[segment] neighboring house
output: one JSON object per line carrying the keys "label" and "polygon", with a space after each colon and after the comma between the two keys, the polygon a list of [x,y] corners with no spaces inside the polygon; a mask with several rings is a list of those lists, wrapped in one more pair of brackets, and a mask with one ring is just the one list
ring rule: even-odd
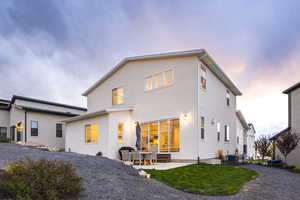
{"label": "neighboring house", "polygon": [[[277,134],[270,139],[273,140],[276,144],[276,140],[282,135],[285,134],[292,129],[300,137],[300,82],[296,84],[287,89],[287,90],[283,91],[283,93],[288,95],[288,127]],[[294,165],[298,167],[300,167],[300,143],[299,143],[295,150],[294,150],[288,155],[287,162],[290,165]],[[275,145],[275,153],[274,158],[277,159],[285,160],[284,157]]]}
{"label": "neighboring house", "polygon": [[243,154],[247,159],[251,159],[255,158],[255,148],[254,144],[255,140],[255,130],[253,124],[248,124],[245,119],[245,118],[240,110],[236,112],[237,120],[237,137],[236,139],[238,154]]}
{"label": "neighboring house", "polygon": [[66,149],[73,152],[95,155],[98,151],[110,158],[118,158],[118,148],[125,146],[135,147],[136,141],[135,125],[137,121],[141,126],[141,142],[142,150],[149,151],[155,151],[161,154],[171,154],[172,160],[190,160],[214,158],[218,149],[222,149],[226,154],[234,154],[236,147],[236,96],[242,95],[239,90],[206,52],[205,50],[185,51],[125,58],[113,69],[82,94],[87,97],[88,113],[80,116],[64,120],[67,126],[66,137]]}
{"label": "neighboring house", "polygon": [[87,109],[83,108],[52,102],[37,99],[14,95],[10,101],[6,100],[0,100],[0,127],[1,137],[6,137],[16,142],[31,142],[37,144],[46,145],[50,147],[58,147],[63,148],[65,145],[65,125],[60,121],[67,118],[65,117],[74,117],[86,113]]}
{"label": "neighboring house", "polygon": [[9,109],[8,109],[10,102],[9,100],[0,99],[0,139],[7,138],[8,138],[8,130],[10,118],[9,117]]}

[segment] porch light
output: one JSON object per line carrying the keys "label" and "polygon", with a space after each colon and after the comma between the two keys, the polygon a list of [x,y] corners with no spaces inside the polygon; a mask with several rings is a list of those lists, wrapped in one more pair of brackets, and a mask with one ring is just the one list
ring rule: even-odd
{"label": "porch light", "polygon": [[180,117],[183,122],[186,123],[190,122],[191,118],[191,114],[189,113],[185,113],[180,116],[182,117]]}

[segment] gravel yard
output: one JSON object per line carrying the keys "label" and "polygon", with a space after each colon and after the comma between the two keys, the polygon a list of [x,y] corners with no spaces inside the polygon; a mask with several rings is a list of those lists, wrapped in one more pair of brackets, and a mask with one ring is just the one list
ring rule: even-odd
{"label": "gravel yard", "polygon": [[195,195],[176,190],[154,180],[142,178],[138,175],[136,170],[131,167],[126,166],[120,162],[111,160],[101,157],[89,156],[72,153],[58,152],[46,152],[35,149],[13,144],[6,144],[0,143],[0,168],[4,167],[10,163],[19,160],[23,160],[27,158],[34,159],[63,160],[73,164],[77,171],[78,175],[84,178],[85,190],[81,195],[81,199],[94,199],[117,200],[161,200],[176,199],[185,200],[189,199],[193,200],[208,199],[247,199],[251,200],[258,199],[284,199],[294,200],[299,199],[300,193],[300,175],[291,173],[283,170],[251,165],[246,166],[245,168],[254,169],[260,173],[260,177],[255,180],[248,182],[237,195],[231,196],[225,196],[219,197]]}

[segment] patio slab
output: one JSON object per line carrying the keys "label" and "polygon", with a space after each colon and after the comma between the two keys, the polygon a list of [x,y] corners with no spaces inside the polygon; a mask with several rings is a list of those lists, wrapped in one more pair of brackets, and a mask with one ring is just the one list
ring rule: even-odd
{"label": "patio slab", "polygon": [[164,170],[180,167],[189,165],[194,164],[195,164],[195,162],[179,163],[174,162],[170,162],[168,163],[157,163],[150,165],[134,165],[132,166],[136,169],[149,169]]}

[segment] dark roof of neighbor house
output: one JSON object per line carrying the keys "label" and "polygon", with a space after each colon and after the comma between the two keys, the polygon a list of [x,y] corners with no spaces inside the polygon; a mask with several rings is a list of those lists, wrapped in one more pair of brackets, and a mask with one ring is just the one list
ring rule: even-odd
{"label": "dark roof of neighbor house", "polygon": [[271,137],[270,140],[275,140],[280,136],[288,131],[292,130],[291,129],[291,127],[288,127],[278,133]]}
{"label": "dark roof of neighbor house", "polygon": [[293,91],[299,88],[300,88],[300,82],[299,82],[294,85],[283,91],[284,94],[288,94]]}
{"label": "dark roof of neighbor house", "polygon": [[8,103],[12,102],[10,100],[2,99],[0,99],[0,101],[6,102]]}
{"label": "dark roof of neighbor house", "polygon": [[11,104],[13,104],[14,103],[16,99],[32,102],[44,104],[51,105],[55,106],[68,108],[77,110],[86,111],[88,110],[85,108],[69,105],[53,102],[42,100],[34,98],[27,97],[15,95],[14,94],[11,100]]}
{"label": "dark roof of neighbor house", "polygon": [[23,110],[24,109],[26,111],[34,112],[43,113],[57,115],[72,117],[75,117],[79,115],[77,114],[76,114],[69,112],[64,112],[51,110],[45,109],[36,108],[24,106],[21,106]]}
{"label": "dark roof of neighbor house", "polygon": [[202,62],[204,62],[207,66],[215,75],[233,94],[238,95],[243,95],[235,85],[209,55],[204,49],[194,49],[196,50],[182,51],[165,53],[148,55],[131,57],[127,57],[125,58],[120,62],[109,72],[100,79],[97,81],[81,95],[86,96],[97,87],[100,85],[109,78],[120,69],[128,62],[133,61],[147,60],[151,59],[168,58],[176,57],[191,56],[199,56]]}

